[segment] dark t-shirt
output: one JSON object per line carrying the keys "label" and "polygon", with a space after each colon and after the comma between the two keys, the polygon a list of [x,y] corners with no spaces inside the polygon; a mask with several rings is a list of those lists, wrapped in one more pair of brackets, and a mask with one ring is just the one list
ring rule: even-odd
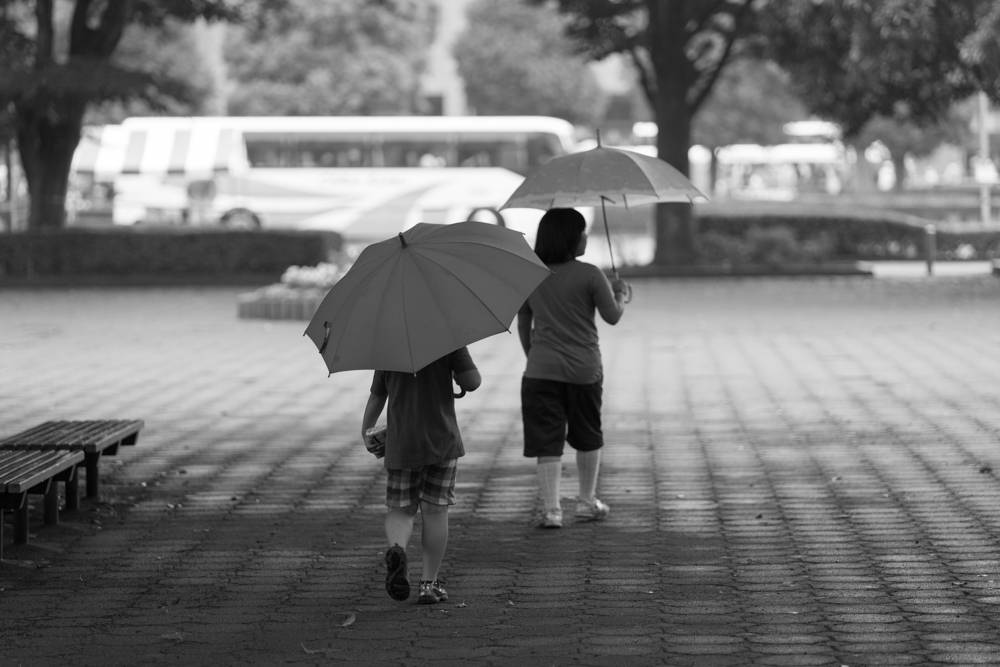
{"label": "dark t-shirt", "polygon": [[611,286],[603,272],[594,265],[574,260],[565,263],[548,265],[553,273],[544,280],[528,298],[520,311],[532,317],[531,343],[525,372],[525,377],[577,384],[590,384],[602,379],[602,362],[595,316],[596,309],[613,306],[615,301]]}
{"label": "dark t-shirt", "polygon": [[370,392],[377,396],[387,396],[387,424],[385,462],[385,469],[415,469],[464,456],[465,452],[456,419],[452,373],[458,374],[477,369],[465,346],[436,360],[416,373],[392,371],[375,371]]}

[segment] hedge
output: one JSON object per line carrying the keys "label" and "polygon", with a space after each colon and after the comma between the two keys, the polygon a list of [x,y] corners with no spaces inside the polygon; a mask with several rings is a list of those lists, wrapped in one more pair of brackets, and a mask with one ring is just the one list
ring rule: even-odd
{"label": "hedge", "polygon": [[853,259],[858,260],[915,259],[924,257],[926,224],[935,224],[937,259],[987,259],[1000,258],[1000,232],[987,230],[967,231],[945,223],[937,223],[892,211],[838,209],[833,207],[827,213],[787,206],[767,210],[723,211],[703,209],[696,215],[699,237],[706,260],[717,259],[711,255],[753,253],[757,246],[783,246],[786,259],[807,260]]}
{"label": "hedge", "polygon": [[325,261],[342,246],[342,238],[334,232],[212,230],[157,228],[71,228],[62,230],[30,231],[0,234],[0,276],[22,278],[50,276],[106,275],[221,276],[242,274],[279,275],[291,265],[314,265]]}

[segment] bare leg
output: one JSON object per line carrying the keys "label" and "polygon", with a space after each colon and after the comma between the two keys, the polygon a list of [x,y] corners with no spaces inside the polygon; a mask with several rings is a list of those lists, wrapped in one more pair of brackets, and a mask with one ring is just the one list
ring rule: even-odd
{"label": "bare leg", "polygon": [[601,458],[601,449],[590,451],[577,451],[576,455],[579,479],[579,496],[580,500],[588,504],[594,503]]}
{"label": "bare leg", "polygon": [[560,509],[561,456],[538,457],[537,476],[545,511]]}
{"label": "bare leg", "polygon": [[406,549],[413,530],[415,516],[418,509],[417,505],[400,508],[390,508],[385,519],[385,528],[387,543],[389,547],[396,545]]}
{"label": "bare leg", "polygon": [[437,581],[439,571],[447,545],[449,528],[448,519],[448,505],[436,505],[421,501],[421,510],[423,523],[421,541],[423,560],[423,568],[422,581]]}

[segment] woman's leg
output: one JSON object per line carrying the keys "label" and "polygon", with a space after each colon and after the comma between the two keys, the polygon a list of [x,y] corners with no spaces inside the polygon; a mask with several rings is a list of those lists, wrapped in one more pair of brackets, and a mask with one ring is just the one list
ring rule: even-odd
{"label": "woman's leg", "polygon": [[423,523],[421,541],[423,560],[423,573],[420,581],[436,581],[447,545],[449,528],[448,519],[448,505],[435,505],[421,500],[421,510]]}
{"label": "woman's leg", "polygon": [[561,460],[566,434],[566,392],[565,383],[523,377],[521,386],[522,414],[524,430],[525,455],[537,458],[536,474],[546,514],[561,511],[560,502]]}
{"label": "woman's leg", "polygon": [[569,392],[569,416],[568,441],[577,451],[576,457],[579,477],[579,500],[576,510],[577,519],[601,519],[607,516],[609,509],[606,504],[598,500],[596,491],[602,455],[603,437],[601,418],[602,396],[602,380],[591,384],[571,386]]}

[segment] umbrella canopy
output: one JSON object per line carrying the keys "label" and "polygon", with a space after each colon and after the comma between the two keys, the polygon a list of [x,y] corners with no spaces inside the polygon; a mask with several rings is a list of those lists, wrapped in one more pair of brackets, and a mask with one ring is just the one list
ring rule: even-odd
{"label": "umbrella canopy", "polygon": [[501,208],[534,208],[543,209],[584,206],[600,206],[604,203],[629,206],[662,202],[691,202],[696,198],[708,199],[679,171],[666,162],[637,152],[599,146],[591,150],[555,158],[530,173]]}
{"label": "umbrella canopy", "polygon": [[551,273],[535,254],[520,232],[480,222],[464,222],[446,225],[420,223],[395,237],[365,247],[351,268],[327,294],[305,331],[319,350],[330,372],[365,369],[415,372],[449,352],[508,329],[520,307],[540,282]]}

